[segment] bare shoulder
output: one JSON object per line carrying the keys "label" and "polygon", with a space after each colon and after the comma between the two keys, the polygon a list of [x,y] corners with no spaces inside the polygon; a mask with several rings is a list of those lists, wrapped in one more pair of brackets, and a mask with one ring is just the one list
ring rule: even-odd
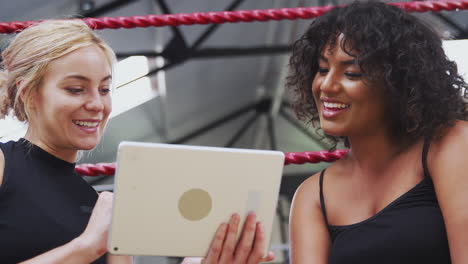
{"label": "bare shoulder", "polygon": [[[302,183],[299,187],[296,192],[297,197],[303,199],[307,202],[309,207],[311,201],[317,202],[315,203],[320,209],[320,180],[321,176],[319,175],[323,172],[318,172],[310,177]],[[344,171],[344,164],[343,160],[338,160],[331,165],[326,169],[325,181],[329,188],[334,182],[340,178],[340,176],[344,174],[343,169]]]}
{"label": "bare shoulder", "polygon": [[312,199],[316,200],[316,196],[319,194],[319,184],[320,172],[319,172],[315,174],[306,179],[298,188],[295,195],[295,199],[299,199],[301,200],[305,199],[309,201],[309,203]]}
{"label": "bare shoulder", "polygon": [[[458,194],[457,190],[461,187],[468,188],[468,179],[465,174],[468,170],[468,164],[466,156],[466,151],[468,148],[468,121],[457,121],[454,125],[446,129],[441,137],[436,139],[432,142],[429,150],[427,162],[430,174],[435,186],[439,199],[443,199],[448,196]],[[468,196],[467,196],[462,199],[468,199]],[[462,191],[461,193],[466,193],[466,191]]]}
{"label": "bare shoulder", "polygon": [[0,186],[2,185],[3,179],[4,170],[5,164],[5,160],[4,155],[2,150],[0,148]]}
{"label": "bare shoulder", "polygon": [[463,121],[459,120],[461,121],[456,121],[454,125],[448,128],[440,139],[435,140],[431,145],[429,153],[429,165],[430,169],[437,171],[448,166],[462,165],[462,167],[468,168],[468,163],[466,159],[466,151],[468,148],[468,121]]}
{"label": "bare shoulder", "polygon": [[330,241],[324,218],[321,211],[320,202],[320,188],[319,184],[320,176],[320,172],[311,176],[300,185],[296,192],[291,206],[290,221],[290,238],[291,264],[314,263],[327,263],[328,254]]}
{"label": "bare shoulder", "polygon": [[446,130],[441,138],[434,140],[430,147],[427,162],[430,174],[433,181],[437,197],[442,213],[447,232],[449,243],[451,258],[453,263],[468,263],[468,253],[465,248],[468,243],[468,191],[468,176],[467,178],[468,164],[466,154],[468,147],[468,122],[464,121],[458,121]]}
{"label": "bare shoulder", "polygon": [[448,128],[442,138],[441,143],[453,143],[453,141],[466,143],[468,142],[468,121],[459,120],[454,123],[454,125]]}

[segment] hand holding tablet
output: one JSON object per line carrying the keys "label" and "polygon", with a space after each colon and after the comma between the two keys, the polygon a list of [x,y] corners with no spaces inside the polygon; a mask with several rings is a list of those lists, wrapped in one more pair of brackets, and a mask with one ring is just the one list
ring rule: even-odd
{"label": "hand holding tablet", "polygon": [[275,151],[236,149],[143,143],[125,142],[119,146],[115,184],[115,197],[108,249],[112,254],[137,255],[183,256],[206,256],[205,263],[241,263],[258,263],[263,257],[272,258],[267,254],[278,195],[284,160],[283,153]]}
{"label": "hand holding tablet", "polygon": [[231,218],[228,224],[224,223],[220,225],[214,237],[207,255],[206,258],[202,259],[198,258],[198,262],[187,260],[189,261],[184,260],[183,264],[191,264],[200,263],[204,264],[227,263],[239,263],[255,264],[261,262],[267,262],[273,260],[274,256],[272,252],[270,252],[264,257],[263,250],[265,242],[266,244],[264,230],[261,223],[256,221],[256,217],[255,213],[249,213],[246,220],[240,239],[237,241],[236,237],[240,220],[239,214],[234,214]]}

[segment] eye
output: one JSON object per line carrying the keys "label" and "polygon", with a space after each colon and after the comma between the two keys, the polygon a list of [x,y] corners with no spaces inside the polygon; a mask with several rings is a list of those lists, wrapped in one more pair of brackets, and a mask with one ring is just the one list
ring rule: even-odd
{"label": "eye", "polygon": [[349,72],[345,72],[345,75],[350,78],[361,78],[362,76],[362,74],[361,73]]}
{"label": "eye", "polygon": [[81,94],[79,93],[83,92],[84,89],[79,87],[69,87],[65,89],[67,90],[67,91],[72,94]]}
{"label": "eye", "polygon": [[324,74],[328,73],[329,70],[326,68],[319,67],[318,72],[320,75],[326,75]]}
{"label": "eye", "polygon": [[102,88],[101,87],[100,92],[102,95],[106,95],[112,90],[110,88],[104,87],[106,88]]}

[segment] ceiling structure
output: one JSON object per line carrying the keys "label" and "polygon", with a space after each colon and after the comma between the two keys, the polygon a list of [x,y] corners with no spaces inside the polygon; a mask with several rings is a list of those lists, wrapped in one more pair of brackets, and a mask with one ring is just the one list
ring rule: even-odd
{"label": "ceiling structure", "polygon": [[[287,74],[287,63],[289,46],[310,21],[295,20],[214,25],[203,25],[174,27],[103,30],[99,32],[115,50],[120,59],[133,55],[147,55],[149,67],[147,75],[152,85],[153,93],[112,118],[102,143],[92,152],[84,155],[81,162],[106,162],[115,160],[116,147],[120,141],[127,140],[251,148],[278,149],[287,152],[325,149],[329,146],[322,143],[314,130],[296,120],[285,95],[284,79]],[[20,21],[53,18],[120,16],[172,13],[184,13],[246,9],[244,10],[305,6],[336,5],[345,4],[351,1],[299,0],[280,0],[264,1],[242,0],[181,0],[175,1],[159,0],[16,0],[14,5],[4,5],[0,12],[3,21]],[[416,14],[435,26],[445,38],[459,39],[468,37],[468,20],[467,11]],[[316,171],[327,164],[304,166],[288,166],[285,172],[298,173]],[[129,88],[121,87],[122,94],[125,89],[127,98],[136,93]],[[2,35],[3,47],[10,36]]]}

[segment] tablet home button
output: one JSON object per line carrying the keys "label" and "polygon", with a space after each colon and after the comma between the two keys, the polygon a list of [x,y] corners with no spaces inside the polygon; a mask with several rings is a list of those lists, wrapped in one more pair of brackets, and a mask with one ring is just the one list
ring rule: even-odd
{"label": "tablet home button", "polygon": [[195,221],[200,220],[204,218],[208,215],[212,208],[212,200],[208,192],[204,190],[195,188],[196,189],[191,189],[183,193],[179,200],[178,207],[180,212],[182,216],[188,220]]}

